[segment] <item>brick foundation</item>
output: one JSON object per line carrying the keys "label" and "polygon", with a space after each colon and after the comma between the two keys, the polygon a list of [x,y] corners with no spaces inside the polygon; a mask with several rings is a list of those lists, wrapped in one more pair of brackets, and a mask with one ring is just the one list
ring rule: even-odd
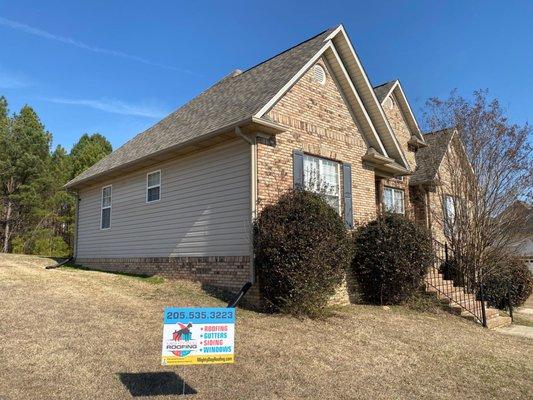
{"label": "brick foundation", "polygon": [[184,279],[196,281],[218,288],[227,290],[231,292],[237,292],[243,284],[250,280],[250,258],[246,256],[213,256],[211,257],[171,257],[149,258],[77,258],[75,262],[92,269],[111,272],[117,272],[146,275],[158,275],[169,278]]}

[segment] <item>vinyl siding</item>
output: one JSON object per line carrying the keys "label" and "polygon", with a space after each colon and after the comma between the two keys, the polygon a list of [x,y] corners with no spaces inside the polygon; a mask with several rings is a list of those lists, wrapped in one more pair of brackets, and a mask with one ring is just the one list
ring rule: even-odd
{"label": "vinyl siding", "polygon": [[[80,191],[78,244],[77,258],[163,257],[228,256],[246,256],[250,254],[250,146],[241,140],[235,140],[224,144],[170,161],[152,166]],[[100,231],[101,194],[102,186],[112,185],[111,229]],[[146,174],[161,169],[161,200],[146,204]]]}

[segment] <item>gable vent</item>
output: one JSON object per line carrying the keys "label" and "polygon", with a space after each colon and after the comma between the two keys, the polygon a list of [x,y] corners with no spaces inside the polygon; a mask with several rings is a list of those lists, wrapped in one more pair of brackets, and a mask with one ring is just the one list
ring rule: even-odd
{"label": "gable vent", "polygon": [[319,83],[322,85],[324,85],[326,81],[326,75],[325,71],[323,67],[319,65],[315,65],[314,68],[314,81]]}
{"label": "gable vent", "polygon": [[391,110],[393,109],[395,104],[394,100],[392,96],[388,96],[384,103],[385,107]]}

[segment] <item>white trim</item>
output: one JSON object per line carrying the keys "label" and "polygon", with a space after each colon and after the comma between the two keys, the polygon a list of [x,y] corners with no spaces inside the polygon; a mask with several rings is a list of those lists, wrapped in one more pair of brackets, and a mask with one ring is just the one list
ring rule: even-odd
{"label": "white trim", "polygon": [[[361,136],[367,148],[373,147],[369,142],[366,134],[360,125],[360,123],[356,117],[354,112],[354,108],[349,101],[346,95],[342,89],[338,77],[336,77],[332,70],[333,70],[332,66],[330,61],[325,58],[324,60],[327,67],[328,71],[332,71],[331,76],[332,80],[339,89],[339,92],[345,104],[349,105],[347,108],[354,122],[358,129],[361,128]],[[367,117],[367,121],[371,129],[373,129],[373,125],[369,122]],[[362,107],[362,111],[366,116],[366,110]]]}
{"label": "white trim", "polygon": [[[161,169],[157,170],[155,170],[147,173],[146,176],[146,204],[148,204],[155,203],[160,201],[162,196],[162,178]],[[155,200],[148,200],[148,195],[149,189],[156,188],[159,187],[159,198]],[[155,174],[159,172],[159,184],[155,185],[149,186],[148,181],[149,183],[149,175]]]}
{"label": "white trim", "polygon": [[[100,199],[101,197],[100,206],[100,230],[107,230],[111,229],[111,220],[112,210],[113,196],[113,192],[112,185],[108,185],[101,187],[101,194]],[[103,201],[104,189],[106,189],[107,188],[111,188],[111,193],[110,198],[111,196],[111,201],[109,206],[103,206]],[[102,219],[103,210],[109,208],[110,210],[109,223],[109,227],[105,228],[102,227],[103,217]]]}
{"label": "white trim", "polygon": [[395,135],[383,110],[381,105],[378,100],[373,88],[355,51],[346,33],[342,24],[333,32],[338,31],[342,33],[350,51],[356,62],[358,68],[370,92],[370,94],[374,101],[377,106],[379,112],[387,128],[388,132],[391,136],[404,165],[403,166],[410,171],[409,165]]}
{"label": "white trim", "polygon": [[260,110],[258,112],[254,117],[260,118],[272,108],[288,91],[318,60],[330,48],[339,65],[357,101],[357,104],[360,108],[368,124],[373,135],[379,146],[379,149],[382,154],[389,157],[381,140],[364,106],[362,101],[357,92],[349,75],[332,42],[328,41],[328,43],[324,46],[307,62],[276,95]]}
{"label": "white trim", "polygon": [[348,81],[349,85],[353,92],[358,104],[361,109],[380,148],[381,154],[387,157],[389,157],[376,129],[354,85],[333,43],[331,43],[331,50],[340,66],[346,80]]}
{"label": "white trim", "polygon": [[[337,182],[337,190],[338,204],[337,206],[339,215],[343,216],[342,215],[342,201],[343,191],[341,187],[341,173],[340,168],[342,163],[336,160],[309,153],[304,152],[303,155],[305,161],[305,157],[313,158],[318,161],[318,172],[321,177],[321,170],[322,162],[325,161],[335,164],[336,168]],[[305,190],[309,190],[311,192],[315,193],[320,194],[320,192],[316,192],[312,190],[305,188],[305,166],[303,169],[303,181]],[[332,195],[328,195],[326,196],[333,197]]]}
{"label": "white trim", "polygon": [[383,100],[381,104],[383,105],[387,98],[392,95],[395,89],[398,88],[403,98],[399,103],[401,108],[403,103],[406,107],[408,116],[411,120],[414,125],[415,129],[415,133],[425,144],[425,141],[420,129],[417,121],[413,113],[409,103],[406,97],[400,82],[399,80],[395,80],[395,82],[387,93]]}
{"label": "white trim", "polygon": [[320,57],[324,52],[330,45],[329,41],[288,81],[276,95],[255,114],[253,117],[260,118],[272,108],[285,94],[303,75]]}
{"label": "white trim", "polygon": [[[382,196],[383,196],[382,201],[383,206],[386,210],[388,212],[405,215],[405,190],[403,189],[398,188],[390,186],[384,186]],[[387,206],[385,203],[385,193],[386,189],[391,191],[392,198],[392,208],[389,210],[387,210]],[[402,197],[402,211],[400,212],[396,211],[395,193],[401,193]]]}

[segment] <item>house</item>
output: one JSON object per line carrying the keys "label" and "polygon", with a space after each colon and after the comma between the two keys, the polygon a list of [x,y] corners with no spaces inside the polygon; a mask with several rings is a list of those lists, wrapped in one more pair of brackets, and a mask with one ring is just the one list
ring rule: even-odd
{"label": "house", "polygon": [[432,171],[417,154],[429,145],[421,132],[399,81],[395,80],[373,88],[344,28],[340,25],[315,36],[243,72],[236,70],[152,127],[138,135],[71,181],[66,186],[78,196],[76,235],[74,255],[78,263],[97,269],[170,276],[191,279],[230,290],[237,290],[245,281],[254,280],[251,221],[265,205],[275,201],[283,191],[296,186],[309,186],[309,176],[314,175],[328,185],[327,200],[340,214],[348,227],[375,218],[380,210],[412,214],[425,225],[430,226],[427,212]]}
{"label": "house", "polygon": [[529,269],[533,274],[533,207],[531,204],[521,201],[515,201],[508,209],[504,211],[504,214],[509,213],[513,214],[515,216],[513,219],[517,217],[523,222],[522,225],[517,227],[514,237],[510,244],[510,249],[518,258],[522,259]]}

